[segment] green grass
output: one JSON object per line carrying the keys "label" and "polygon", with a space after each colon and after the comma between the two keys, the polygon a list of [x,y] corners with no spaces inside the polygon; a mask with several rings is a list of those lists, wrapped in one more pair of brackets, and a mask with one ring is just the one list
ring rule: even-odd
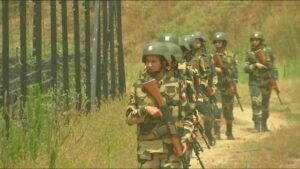
{"label": "green grass", "polygon": [[58,145],[57,143],[59,138],[59,142],[63,141],[62,137],[58,137],[59,129],[59,116],[53,107],[54,107],[52,99],[54,98],[48,94],[42,94],[38,86],[32,86],[29,91],[26,104],[24,108],[24,113],[18,113],[16,117],[10,119],[9,138],[5,137],[6,130],[4,126],[3,127],[4,121],[1,117],[2,124],[1,128],[0,149],[1,154],[0,157],[0,166],[7,168],[17,166],[25,161],[32,162],[36,162],[43,153],[48,154],[46,166],[51,167],[55,167],[55,162],[57,157],[58,149]]}

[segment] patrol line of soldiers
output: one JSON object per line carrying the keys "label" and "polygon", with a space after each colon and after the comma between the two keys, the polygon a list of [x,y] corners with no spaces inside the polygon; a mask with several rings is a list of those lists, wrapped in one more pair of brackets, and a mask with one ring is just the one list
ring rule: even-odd
{"label": "patrol line of soldiers", "polygon": [[[212,40],[215,50],[213,54],[209,55],[206,49],[207,40],[204,34],[200,32],[196,32],[191,35],[187,35],[179,37],[171,33],[164,34],[157,39],[145,45],[142,58],[145,68],[136,82],[130,94],[129,103],[126,113],[126,122],[130,125],[137,125],[137,134],[138,146],[137,150],[139,166],[141,168],[188,168],[193,149],[202,167],[204,166],[199,157],[199,152],[204,150],[197,140],[197,133],[205,134],[204,141],[208,140],[208,148],[216,144],[216,139],[221,139],[221,115],[222,113],[226,121],[226,135],[228,140],[233,140],[234,136],[232,131],[234,95],[237,96],[236,85],[238,78],[237,62],[235,54],[227,50],[228,39],[225,33],[221,32],[214,33]],[[277,70],[274,64],[275,58],[270,48],[265,47],[263,33],[258,31],[252,34],[250,38],[251,48],[247,53],[246,57],[245,72],[249,74],[249,84],[251,96],[253,113],[254,129],[259,132],[268,130],[267,125],[269,100],[272,88],[269,84],[270,70],[273,78],[277,80]],[[257,51],[260,51],[260,55],[265,57],[264,63],[260,62]]]}

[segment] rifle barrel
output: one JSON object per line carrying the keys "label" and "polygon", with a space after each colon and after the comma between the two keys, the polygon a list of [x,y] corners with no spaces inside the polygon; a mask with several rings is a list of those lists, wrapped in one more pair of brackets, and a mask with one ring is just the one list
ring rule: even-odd
{"label": "rifle barrel", "polygon": [[210,149],[210,146],[206,138],[205,137],[203,131],[204,133],[204,128],[200,125],[202,124],[197,124],[196,127],[198,128],[199,132],[201,135],[203,139],[206,144],[208,149]]}

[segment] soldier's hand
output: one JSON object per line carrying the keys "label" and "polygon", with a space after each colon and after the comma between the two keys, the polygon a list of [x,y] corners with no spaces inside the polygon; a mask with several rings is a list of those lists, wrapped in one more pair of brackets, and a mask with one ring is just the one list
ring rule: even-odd
{"label": "soldier's hand", "polygon": [[260,69],[264,69],[268,68],[264,65],[260,63],[257,63],[255,64],[256,68]]}
{"label": "soldier's hand", "polygon": [[153,117],[162,117],[162,112],[160,111],[161,110],[156,107],[152,106],[146,106],[145,108],[148,114]]}
{"label": "soldier's hand", "polygon": [[222,74],[222,69],[218,67],[215,67],[215,70],[217,74]]}

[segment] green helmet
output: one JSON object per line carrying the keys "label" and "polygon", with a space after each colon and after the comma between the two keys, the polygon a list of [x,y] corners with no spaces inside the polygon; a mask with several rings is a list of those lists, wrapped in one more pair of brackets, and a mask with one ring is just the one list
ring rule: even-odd
{"label": "green helmet", "polygon": [[151,55],[158,55],[160,56],[168,62],[171,62],[172,60],[169,50],[166,44],[161,42],[157,42],[153,41],[154,42],[151,42],[146,45],[145,46],[143,51],[142,62],[146,63],[145,62],[146,60],[146,56]]}
{"label": "green helmet", "polygon": [[163,42],[168,42],[173,43],[177,45],[179,45],[179,41],[178,37],[174,34],[170,33],[164,33],[166,34],[162,34],[158,39],[158,41]]}
{"label": "green helmet", "polygon": [[260,31],[256,31],[252,33],[250,37],[250,41],[252,39],[259,39],[263,41],[264,40],[264,36],[262,32]]}
{"label": "green helmet", "polygon": [[184,47],[188,50],[192,50],[191,49],[189,45],[183,38],[184,37],[179,37],[179,45],[180,47]]}
{"label": "green helmet", "polygon": [[206,41],[206,37],[204,33],[200,32],[194,32],[192,35],[193,38],[195,39],[199,39],[203,41],[204,43]]}
{"label": "green helmet", "polygon": [[194,47],[194,38],[190,35],[185,35],[182,37],[185,42],[192,48]]}
{"label": "green helmet", "polygon": [[228,42],[226,41],[228,41],[227,35],[223,32],[217,32],[213,34],[213,36],[212,40],[215,41],[219,40],[224,41]]}
{"label": "green helmet", "polygon": [[181,49],[178,45],[171,43],[168,42],[164,44],[168,45],[167,46],[170,52],[171,57],[173,57],[175,61],[180,62],[180,64],[183,60],[183,53]]}

